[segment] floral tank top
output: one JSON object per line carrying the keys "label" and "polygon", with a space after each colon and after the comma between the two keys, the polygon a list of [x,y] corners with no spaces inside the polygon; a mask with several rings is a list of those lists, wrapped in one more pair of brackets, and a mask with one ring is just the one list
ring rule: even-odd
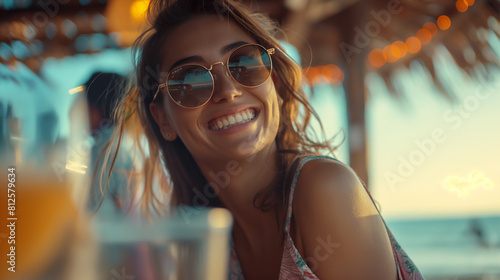
{"label": "floral tank top", "polygon": [[[290,223],[292,212],[292,204],[295,186],[302,168],[306,162],[320,158],[326,158],[339,161],[333,158],[325,156],[310,156],[300,160],[296,173],[293,180],[289,197],[289,202],[287,212],[285,228],[285,242],[280,271],[279,280],[317,280],[319,279],[308,266],[296,248],[290,234]],[[417,280],[424,279],[418,269],[397,241],[384,221],[384,222],[391,245],[396,265],[398,280]],[[230,249],[231,247],[229,269],[229,280],[244,280],[244,276],[231,238]],[[373,200],[368,191],[369,197]]]}

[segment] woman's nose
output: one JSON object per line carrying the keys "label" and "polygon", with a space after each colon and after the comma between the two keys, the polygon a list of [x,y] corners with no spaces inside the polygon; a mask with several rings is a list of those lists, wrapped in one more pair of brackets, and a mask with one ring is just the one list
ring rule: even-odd
{"label": "woman's nose", "polygon": [[216,103],[227,101],[234,101],[237,97],[241,96],[242,92],[240,87],[232,78],[228,72],[227,68],[221,65],[215,68],[211,71],[214,77],[214,91],[212,99],[213,102]]}

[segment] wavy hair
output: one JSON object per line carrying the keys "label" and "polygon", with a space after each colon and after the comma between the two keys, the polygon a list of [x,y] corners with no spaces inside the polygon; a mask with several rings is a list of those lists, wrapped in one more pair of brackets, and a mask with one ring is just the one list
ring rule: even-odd
{"label": "wavy hair", "polygon": [[[176,28],[190,19],[204,15],[214,15],[233,21],[250,36],[266,48],[276,48],[276,54],[272,56],[276,91],[281,99],[280,120],[276,139],[279,168],[278,180],[255,196],[253,205],[265,211],[275,207],[286,207],[286,199],[290,191],[290,179],[297,158],[305,155],[318,154],[325,151],[333,153],[335,149],[326,141],[315,140],[309,133],[311,116],[316,117],[324,136],[324,131],[318,116],[309,103],[302,87],[302,71],[299,65],[287,55],[276,37],[280,31],[270,19],[262,14],[252,13],[241,3],[231,0],[181,0],[177,1],[167,0],[162,1],[152,0],[148,10],[148,19],[150,26],[135,42],[133,48],[133,55],[135,70],[135,89],[127,91],[122,97],[115,115],[118,128],[114,138],[120,140],[123,134],[131,127],[137,148],[142,156],[141,161],[140,182],[144,187],[141,199],[141,210],[148,213],[155,212],[161,215],[171,206],[185,205],[189,206],[221,206],[221,203],[184,144],[179,137],[173,141],[165,141],[149,109],[160,80],[165,73],[160,73],[159,61],[163,61],[164,52],[159,52],[167,36]],[[204,204],[200,205],[196,199],[208,187],[212,193],[205,195]],[[112,155],[114,151],[108,151],[105,155],[105,162]],[[160,103],[164,97],[159,95],[154,102]],[[167,204],[166,193],[170,199]]]}

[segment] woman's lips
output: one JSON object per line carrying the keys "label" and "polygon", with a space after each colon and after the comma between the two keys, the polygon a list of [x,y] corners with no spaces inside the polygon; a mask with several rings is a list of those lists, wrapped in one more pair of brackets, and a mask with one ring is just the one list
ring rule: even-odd
{"label": "woman's lips", "polygon": [[248,108],[243,110],[216,118],[212,120],[208,123],[208,129],[215,131],[224,130],[236,125],[242,124],[250,121],[254,119],[257,113],[257,111],[253,108]]}

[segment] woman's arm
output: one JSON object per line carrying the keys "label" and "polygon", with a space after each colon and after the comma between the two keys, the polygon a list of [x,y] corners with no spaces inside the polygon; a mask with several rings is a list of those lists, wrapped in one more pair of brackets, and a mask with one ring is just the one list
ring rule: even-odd
{"label": "woman's arm", "polygon": [[299,245],[299,251],[314,273],[321,279],[342,279],[358,280],[373,279],[392,280],[397,279],[395,262],[387,232],[380,216],[365,189],[352,169],[346,165],[327,159],[318,159],[305,164],[299,177],[296,187],[293,204],[294,230],[297,239],[293,241]]}

